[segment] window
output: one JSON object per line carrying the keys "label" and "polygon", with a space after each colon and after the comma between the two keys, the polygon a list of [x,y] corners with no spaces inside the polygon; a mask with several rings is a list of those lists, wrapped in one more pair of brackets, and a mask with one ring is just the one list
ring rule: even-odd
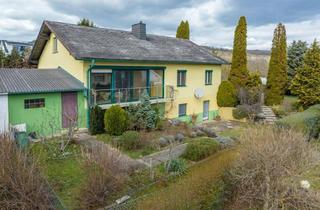
{"label": "window", "polygon": [[53,39],[53,53],[57,53],[58,51],[58,40],[55,36]]}
{"label": "window", "polygon": [[24,105],[25,109],[38,108],[46,107],[45,106],[45,99],[43,98],[39,98],[41,99],[25,99],[24,101]]}
{"label": "window", "polygon": [[213,71],[211,70],[206,70],[205,73],[205,85],[212,85],[212,77]]}
{"label": "window", "polygon": [[186,114],[187,104],[179,104],[179,117],[186,116]]}
{"label": "window", "polygon": [[162,98],[163,96],[163,85],[164,71],[162,70],[150,70],[149,78],[150,88],[150,94],[151,98]]}
{"label": "window", "polygon": [[186,70],[178,70],[177,77],[177,85],[178,87],[185,86],[186,86]]}
{"label": "window", "polygon": [[95,94],[91,97],[93,97],[92,100],[93,101],[98,104],[110,103],[111,101],[111,86],[112,74],[110,73],[92,73],[92,88],[95,92]]}

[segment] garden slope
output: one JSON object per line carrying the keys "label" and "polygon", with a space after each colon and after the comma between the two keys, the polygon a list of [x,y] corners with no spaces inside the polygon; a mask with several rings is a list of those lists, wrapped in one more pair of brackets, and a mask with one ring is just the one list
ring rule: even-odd
{"label": "garden slope", "polygon": [[235,150],[226,150],[218,153],[212,156],[200,163],[194,166],[189,169],[188,174],[182,177],[175,182],[171,184],[167,187],[159,189],[151,195],[146,195],[146,197],[139,201],[138,199],[136,209],[143,210],[152,209],[156,210],[185,209],[201,209],[207,203],[215,202],[208,200],[214,190],[216,183],[220,181],[220,178],[225,169],[230,165],[235,156],[236,152]]}

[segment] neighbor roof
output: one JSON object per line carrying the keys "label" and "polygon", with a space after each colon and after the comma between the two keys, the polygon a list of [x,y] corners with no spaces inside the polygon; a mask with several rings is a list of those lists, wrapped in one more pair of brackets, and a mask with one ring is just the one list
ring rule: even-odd
{"label": "neighbor roof", "polygon": [[214,56],[210,53],[191,41],[187,40],[170,37],[147,34],[147,40],[142,40],[137,38],[130,31],[116,30],[103,28],[79,26],[74,24],[70,24],[58,22],[44,21],[41,28],[29,60],[33,63],[37,63],[51,32],[53,32],[56,36],[68,50],[75,59],[100,59],[116,61],[129,61],[160,62],[183,63],[212,64],[222,64],[226,62],[224,60]]}
{"label": "neighbor roof", "polygon": [[61,68],[53,69],[0,69],[0,93],[16,94],[21,93],[31,93],[52,92],[56,92],[79,91],[85,89],[84,85],[78,80]]}

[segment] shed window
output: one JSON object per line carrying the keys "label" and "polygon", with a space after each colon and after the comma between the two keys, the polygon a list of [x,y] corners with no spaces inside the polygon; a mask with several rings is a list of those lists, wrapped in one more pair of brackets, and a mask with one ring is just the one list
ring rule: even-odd
{"label": "shed window", "polygon": [[186,116],[186,113],[187,109],[186,111],[187,107],[187,104],[179,104],[179,117]]}
{"label": "shed window", "polygon": [[177,86],[179,87],[186,86],[186,70],[178,70],[177,75]]}
{"label": "shed window", "polygon": [[212,85],[212,77],[213,71],[211,70],[206,70],[205,73],[205,85]]}
{"label": "shed window", "polygon": [[58,51],[58,40],[55,36],[53,39],[53,53],[57,53]]}
{"label": "shed window", "polygon": [[25,109],[40,108],[45,107],[45,100],[44,98],[40,98],[38,99],[25,99],[24,101],[24,105]]}

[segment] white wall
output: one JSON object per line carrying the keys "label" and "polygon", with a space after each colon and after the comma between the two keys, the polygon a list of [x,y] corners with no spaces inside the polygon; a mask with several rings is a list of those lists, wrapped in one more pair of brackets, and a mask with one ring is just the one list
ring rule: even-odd
{"label": "white wall", "polygon": [[0,133],[8,131],[9,126],[8,111],[8,96],[6,95],[0,95]]}

